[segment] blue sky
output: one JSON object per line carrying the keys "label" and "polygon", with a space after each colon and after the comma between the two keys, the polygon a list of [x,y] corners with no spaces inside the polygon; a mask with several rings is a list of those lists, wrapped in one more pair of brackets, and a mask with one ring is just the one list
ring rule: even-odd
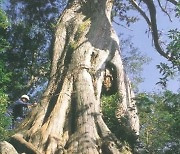
{"label": "blue sky", "polygon": [[[161,89],[161,87],[155,84],[159,81],[159,77],[161,77],[156,67],[156,65],[160,63],[161,62],[166,62],[166,59],[159,55],[152,46],[152,40],[150,36],[149,39],[146,33],[145,35],[145,31],[147,27],[145,24],[147,24],[143,21],[139,21],[138,23],[134,24],[133,29],[133,31],[129,34],[133,35],[133,39],[134,43],[140,50],[140,51],[144,52],[151,58],[152,58],[151,62],[149,64],[144,66],[143,76],[145,79],[145,81],[141,84],[140,85],[140,91],[144,91],[142,90],[149,91],[157,91]],[[179,84],[177,80],[171,80],[168,84],[168,89],[176,92],[179,87],[180,83]],[[168,25],[167,23],[166,25]]]}

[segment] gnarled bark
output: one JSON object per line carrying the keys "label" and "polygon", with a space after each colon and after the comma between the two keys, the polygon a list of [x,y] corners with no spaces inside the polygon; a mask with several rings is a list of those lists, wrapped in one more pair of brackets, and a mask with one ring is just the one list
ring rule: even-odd
{"label": "gnarled bark", "polygon": [[54,51],[50,79],[49,84],[45,92],[39,105],[35,108],[31,114],[20,126],[16,131],[21,134],[21,138],[18,136],[11,137],[18,142],[11,142],[14,147],[18,147],[18,144],[24,144],[26,145],[23,152],[27,152],[29,150],[34,151],[34,153],[44,153],[48,154],[59,153],[85,153],[83,154],[116,153],[131,152],[131,150],[125,150],[121,141],[118,140],[110,131],[103,120],[101,112],[101,99],[102,85],[104,77],[104,71],[108,64],[110,64],[114,67],[116,74],[115,79],[117,87],[116,92],[122,96],[122,101],[119,102],[119,108],[116,113],[121,125],[122,119],[126,119],[125,131],[129,131],[132,136],[138,136],[139,130],[139,124],[135,102],[133,100],[134,95],[131,90],[130,83],[125,74],[124,71],[119,48],[119,41],[117,36],[112,27],[110,18],[112,5],[112,0],[71,0],[57,23],[57,28],[55,36]]}

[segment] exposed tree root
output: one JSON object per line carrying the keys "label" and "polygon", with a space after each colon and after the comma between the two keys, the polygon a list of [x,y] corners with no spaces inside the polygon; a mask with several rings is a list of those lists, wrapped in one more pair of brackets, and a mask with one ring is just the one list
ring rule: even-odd
{"label": "exposed tree root", "polygon": [[29,154],[41,154],[34,146],[34,145],[28,142],[23,138],[21,134],[16,134],[12,136],[10,140],[10,143],[15,147],[19,154],[20,153],[24,153],[22,152]]}

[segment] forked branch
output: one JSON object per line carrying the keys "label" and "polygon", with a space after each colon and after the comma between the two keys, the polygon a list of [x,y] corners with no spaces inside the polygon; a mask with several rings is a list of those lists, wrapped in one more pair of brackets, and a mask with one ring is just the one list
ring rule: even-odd
{"label": "forked branch", "polygon": [[165,7],[164,9],[160,1],[161,0],[158,0],[158,4],[161,9],[168,17],[171,22],[172,22],[172,20],[169,14],[166,10]]}

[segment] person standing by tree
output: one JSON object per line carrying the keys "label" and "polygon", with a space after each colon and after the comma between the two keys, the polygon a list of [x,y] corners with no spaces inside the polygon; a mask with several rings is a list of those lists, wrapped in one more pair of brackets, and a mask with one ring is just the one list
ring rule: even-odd
{"label": "person standing by tree", "polygon": [[15,126],[15,123],[20,122],[24,119],[27,114],[27,110],[31,105],[32,107],[32,104],[27,102],[30,100],[30,99],[28,95],[22,95],[21,98],[14,102],[14,103],[11,108],[12,108],[12,117],[13,115],[12,128],[16,127]]}

